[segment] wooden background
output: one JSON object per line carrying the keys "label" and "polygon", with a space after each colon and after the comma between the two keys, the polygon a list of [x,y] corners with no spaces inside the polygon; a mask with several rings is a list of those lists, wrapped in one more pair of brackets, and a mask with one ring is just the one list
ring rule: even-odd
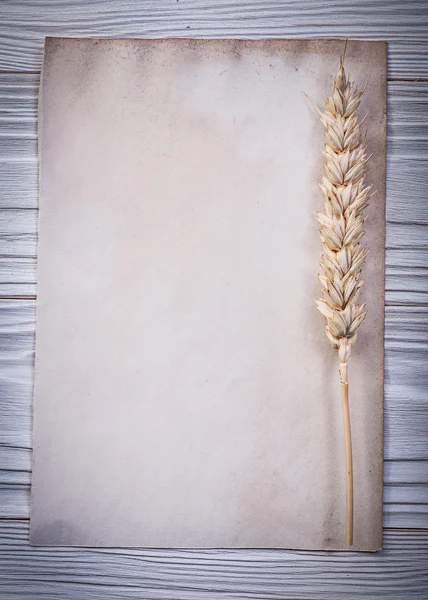
{"label": "wooden background", "polygon": [[[0,502],[0,597],[7,599],[121,599],[125,598],[179,600],[278,599],[428,598],[428,212],[428,2],[423,0],[138,0],[3,0],[0,5]],[[377,554],[322,553],[287,551],[161,551],[113,549],[41,549],[28,546],[29,495],[31,472],[31,415],[36,285],[37,227],[37,96],[44,35],[78,37],[284,37],[289,38],[332,37],[388,40],[388,125],[386,327],[384,550]]]}

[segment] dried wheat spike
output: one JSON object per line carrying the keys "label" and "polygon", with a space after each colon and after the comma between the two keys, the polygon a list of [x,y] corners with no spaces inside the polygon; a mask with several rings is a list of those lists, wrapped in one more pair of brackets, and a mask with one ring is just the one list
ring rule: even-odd
{"label": "dried wheat spike", "polygon": [[325,174],[320,185],[324,199],[324,212],[317,214],[323,248],[321,263],[322,272],[318,275],[322,286],[323,298],[317,301],[317,307],[327,320],[326,334],[333,347],[338,349],[342,375],[346,374],[346,366],[350,357],[351,347],[355,342],[358,330],[367,312],[365,303],[359,306],[356,302],[362,283],[361,272],[366,256],[366,248],[361,245],[364,223],[363,210],[366,206],[371,187],[364,187],[367,160],[365,142],[356,113],[363,91],[358,91],[350,81],[346,74],[343,66],[344,56],[342,56],[334,84],[333,94],[325,101],[325,109],[319,112],[322,122],[326,129],[324,151],[325,161]]}
{"label": "dried wheat spike", "polygon": [[326,333],[331,344],[338,350],[341,384],[342,411],[343,415],[346,469],[346,543],[349,547],[353,543],[353,471],[351,429],[349,403],[348,364],[352,346],[356,340],[358,330],[367,313],[365,304],[357,305],[356,301],[363,282],[361,272],[366,256],[366,248],[360,243],[364,233],[364,218],[363,213],[371,188],[364,185],[367,161],[365,141],[356,113],[364,90],[358,91],[350,81],[343,68],[344,55],[342,55],[338,72],[335,78],[332,96],[328,97],[323,111],[317,109],[326,131],[324,148],[325,164],[325,175],[320,185],[324,199],[324,212],[317,214],[323,248],[319,278],[322,286],[323,298],[317,301],[318,308],[327,320]]}

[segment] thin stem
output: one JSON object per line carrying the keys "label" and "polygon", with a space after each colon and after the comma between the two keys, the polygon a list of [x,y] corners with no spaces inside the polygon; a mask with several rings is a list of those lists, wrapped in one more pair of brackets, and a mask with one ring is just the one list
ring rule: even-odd
{"label": "thin stem", "polygon": [[353,546],[353,472],[352,451],[351,430],[349,404],[348,367],[347,363],[340,363],[341,387],[342,408],[344,431],[345,450],[346,470],[346,546]]}

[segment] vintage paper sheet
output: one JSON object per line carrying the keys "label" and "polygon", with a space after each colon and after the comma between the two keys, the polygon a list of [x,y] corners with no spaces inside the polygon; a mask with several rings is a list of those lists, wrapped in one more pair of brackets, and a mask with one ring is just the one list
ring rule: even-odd
{"label": "vintage paper sheet", "polygon": [[[344,41],[230,40],[98,40],[47,39],[40,102],[40,206],[31,542],[40,545],[345,549],[345,464],[337,356],[324,337],[324,321],[313,302],[319,295],[318,266],[321,250],[315,214],[322,204],[318,183],[323,170],[323,127],[305,94],[320,105],[331,91]],[[362,298],[370,306],[350,363],[350,399],[354,454],[355,502],[355,550],[377,550],[381,545],[382,511],[386,47],[384,43],[350,41],[345,64],[360,87],[370,78],[360,114],[372,109],[366,121],[368,152],[373,153],[367,179],[378,190],[368,209],[366,242],[369,250]]]}

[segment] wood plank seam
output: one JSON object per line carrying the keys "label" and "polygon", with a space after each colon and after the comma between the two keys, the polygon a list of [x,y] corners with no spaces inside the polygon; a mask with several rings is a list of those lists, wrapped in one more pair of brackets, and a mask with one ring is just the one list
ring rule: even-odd
{"label": "wood plank seam", "polygon": [[[58,597],[60,588],[64,590],[64,586],[68,585],[65,580],[70,581],[70,577],[65,576],[65,566],[59,578],[55,575],[56,556],[57,558],[57,562],[63,558],[63,554],[57,551],[42,552],[38,552],[28,547],[26,539],[20,537],[20,542],[21,546],[13,545],[12,544],[16,543],[17,537],[11,534],[11,538],[6,538],[6,543],[3,556],[5,556],[8,561],[13,560],[11,550],[13,547],[13,552],[17,551],[17,564],[24,561],[24,551],[25,553],[25,563],[27,566],[22,574],[21,581],[16,580],[15,596],[22,591],[25,598],[29,598],[32,591],[34,596],[38,596],[42,583],[51,586],[44,588],[49,597]],[[393,563],[386,562],[386,555],[385,558],[385,567],[388,565],[384,578],[388,580],[391,585],[395,581],[394,585],[398,585],[400,589],[402,585],[406,585],[405,581],[413,581],[417,567],[422,570],[422,562],[416,562],[413,556],[402,573],[403,580],[398,572],[397,575],[397,579],[392,575],[393,564]],[[425,589],[423,585],[423,576],[421,573],[419,581],[420,588],[410,589],[407,588],[407,591],[402,591],[400,596],[400,591],[392,592],[390,588],[389,592],[385,592],[385,597],[391,597],[403,599],[411,595],[413,597],[414,595],[421,598],[425,597],[425,592],[428,587],[426,579],[427,568],[426,559],[424,559],[425,571]],[[413,527],[402,528],[388,527],[384,527],[384,533],[388,536],[397,533],[401,535],[405,534],[409,535],[414,534],[427,534],[428,528],[422,527],[415,528]],[[370,572],[370,580],[372,583],[366,582],[359,592],[359,594],[367,596],[367,592],[370,597],[380,597],[380,589],[381,581],[376,579],[376,588],[371,586],[373,585],[373,580]],[[117,580],[113,579],[116,575],[109,573],[109,578],[102,583],[94,578],[91,584],[95,588],[97,582],[103,586],[101,593],[108,592],[108,584],[113,584],[120,585]],[[387,80],[390,82],[397,82],[410,83],[415,82],[426,83],[428,82],[428,78],[424,77],[407,79],[406,77],[401,77],[397,78],[391,77]],[[15,519],[0,517],[0,522],[4,523],[6,527],[17,522],[22,524],[23,526],[28,527],[28,517]],[[316,579],[317,584],[316,584],[319,596],[324,598],[329,596],[329,591],[325,589],[326,583],[321,582],[322,576],[322,572]],[[23,301],[36,299],[36,294],[14,295],[1,296],[6,300],[21,300]],[[403,307],[428,308],[428,302],[419,301],[421,302],[403,303],[394,304],[395,307]],[[9,570],[4,573],[8,575],[7,576],[4,581],[4,585],[6,594],[8,589],[11,589],[14,584],[10,578],[11,576],[11,571],[10,562],[6,562],[6,566]],[[0,73],[8,76],[18,74],[39,76],[40,72],[38,71],[12,71],[8,70]],[[193,581],[193,585],[189,583],[187,589],[193,589],[195,594],[192,598],[201,597],[205,597],[203,590]],[[405,555],[406,552],[411,552],[407,548],[405,539],[403,537],[401,542],[396,542],[399,555]],[[426,540],[415,540],[414,543],[418,553],[422,557],[423,550],[426,546]],[[279,598],[280,591],[278,582],[277,585],[272,592],[267,592],[268,588],[265,587],[266,592],[265,597],[273,598],[274,596]],[[111,553],[118,553],[118,560],[122,559],[126,560],[126,551],[111,549]],[[352,585],[352,580],[358,583],[358,574],[346,573],[346,577],[349,577],[349,585]],[[299,568],[299,576],[306,576],[308,572],[305,572],[305,563],[298,562]],[[79,583],[75,582],[75,585],[80,586],[79,593],[85,595],[84,588],[82,585],[84,582],[81,575],[76,577],[80,577]],[[180,584],[180,588],[173,588],[180,594],[180,598],[185,596],[186,600],[188,598],[187,593]],[[31,560],[30,555],[33,551],[37,562],[36,567],[31,567],[29,564]],[[74,552],[77,560],[79,560],[79,556],[84,556],[86,551],[85,550],[81,551],[76,549]],[[171,569],[175,568],[170,558],[165,557],[165,565],[171,565]],[[399,160],[408,160],[413,170],[414,164],[411,159],[404,157]],[[98,564],[100,554],[98,552],[94,561],[94,566]],[[141,580],[132,584],[132,577],[130,577],[130,584],[136,586],[141,585]],[[290,597],[283,587],[281,597]],[[341,557],[338,556],[334,558],[335,564],[341,562]],[[39,566],[39,561],[42,562],[46,558],[45,566]],[[409,459],[408,462],[418,462],[418,459]],[[242,560],[241,555],[236,555],[236,559],[240,561]],[[378,563],[370,563],[370,570]],[[29,469],[18,470],[19,471],[30,473]],[[146,593],[150,594],[150,597],[153,597],[153,593],[147,591],[145,586]],[[235,594],[242,595],[235,591],[231,592],[235,598]],[[234,565],[233,558],[231,557],[230,566]],[[214,597],[215,591],[212,587],[212,596],[209,598]],[[399,459],[390,461],[390,462],[399,463]],[[317,568],[318,570],[323,569],[321,563]],[[260,598],[261,598],[256,591],[254,597]],[[304,588],[300,588],[302,596],[304,592],[305,587]],[[179,597],[171,593],[168,597]],[[295,557],[296,561],[301,557],[297,554]],[[305,586],[312,585],[310,583],[310,582],[305,582]],[[180,578],[179,570],[177,570],[177,578]],[[328,557],[320,557],[324,560],[329,560]],[[165,588],[165,593],[167,594],[169,588]],[[416,246],[412,246],[412,250],[416,250]],[[117,593],[120,593],[119,588],[117,588]],[[416,59],[412,58],[416,65]],[[135,587],[136,591],[141,588]],[[32,208],[29,210],[36,210],[38,209]],[[382,561],[382,556],[378,558]],[[230,584],[230,589],[232,589],[232,584]],[[227,598],[232,597],[227,594]],[[350,565],[351,563],[350,559],[348,559]],[[216,594],[215,597],[221,597]],[[104,554],[108,554],[108,550]],[[149,552],[147,556],[151,556]],[[373,595],[369,595],[371,591]],[[337,598],[335,594],[333,598]],[[352,595],[352,599],[356,596]],[[410,356],[407,357],[410,361]],[[67,598],[70,597],[67,593]],[[356,594],[355,590],[352,591]],[[12,542],[9,540],[15,540]],[[181,592],[176,590],[182,590]],[[145,595],[144,597],[149,597]]]}

